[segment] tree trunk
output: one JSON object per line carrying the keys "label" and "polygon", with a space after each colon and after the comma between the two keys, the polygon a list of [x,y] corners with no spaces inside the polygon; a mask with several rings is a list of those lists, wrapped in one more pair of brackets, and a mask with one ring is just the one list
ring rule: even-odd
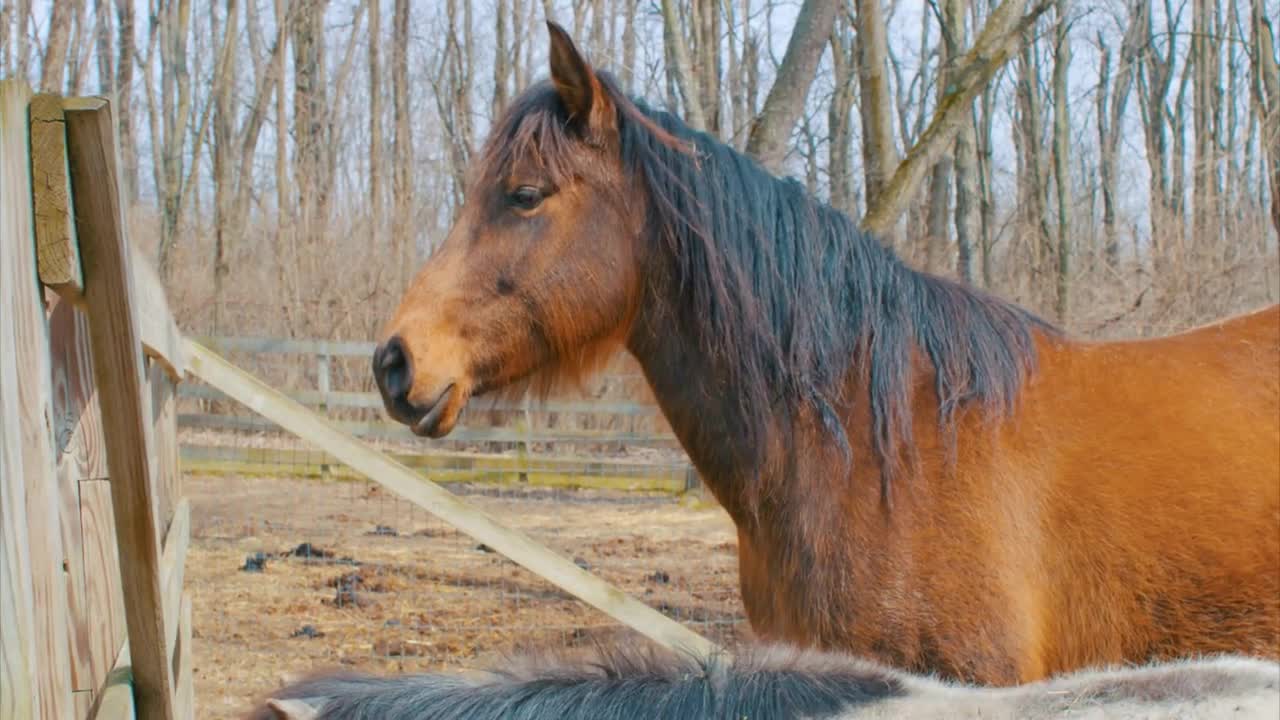
{"label": "tree trunk", "polygon": [[[975,245],[979,238],[980,228],[977,165],[976,132],[974,112],[975,101],[971,100],[961,126],[957,132],[954,149],[955,210],[954,219],[956,234],[956,274],[969,283],[973,282],[972,258]],[[967,45],[968,37],[962,3],[958,0],[947,0],[944,9],[944,24],[948,29],[954,47],[951,51],[953,57],[959,57],[961,47]]]}
{"label": "tree trunk", "polygon": [[1192,243],[1201,254],[1210,248],[1217,250],[1220,245],[1217,203],[1217,146],[1216,109],[1221,92],[1217,85],[1220,59],[1217,48],[1221,39],[1214,37],[1216,29],[1217,3],[1213,0],[1193,0],[1193,13],[1189,72],[1194,72],[1193,107],[1194,154],[1193,159]]}
{"label": "tree trunk", "polygon": [[664,44],[668,82],[678,90],[684,111],[684,121],[696,130],[707,130],[707,120],[703,113],[698,78],[692,67],[689,50],[674,0],[661,0]]}
{"label": "tree trunk", "polygon": [[403,287],[412,272],[411,261],[410,234],[411,220],[409,216],[412,199],[411,171],[413,160],[413,151],[408,100],[408,55],[410,12],[410,0],[395,0],[393,23],[392,54],[392,81],[394,129],[393,148],[393,200],[392,227],[393,255],[400,270],[399,287]]}
{"label": "tree trunk", "polygon": [[919,139],[909,151],[879,194],[875,206],[868,205],[868,212],[860,225],[869,232],[884,235],[899,218],[937,157],[951,144],[973,100],[986,86],[999,68],[1006,62],[1023,30],[1032,24],[1048,5],[1043,0],[1027,14],[1022,14],[1026,3],[1022,0],[1006,0],[990,14],[982,33],[976,39],[973,47],[958,63],[950,91],[945,95]]}
{"label": "tree trunk", "polygon": [[506,35],[506,27],[508,11],[508,6],[506,0],[496,0],[495,19],[495,41],[493,71],[493,90],[491,114],[491,119],[496,119],[507,102],[507,55],[508,51]]}
{"label": "tree trunk", "polygon": [[32,6],[31,0],[18,0],[15,17],[18,52],[17,61],[18,77],[25,79],[29,78],[31,69],[31,55],[32,51],[29,28]]}
{"label": "tree trunk", "polygon": [[13,20],[13,9],[10,0],[3,0],[0,4],[0,74],[7,76],[13,75],[11,48],[12,48],[10,33]]}
{"label": "tree trunk", "polygon": [[1264,167],[1270,183],[1271,221],[1280,239],[1280,67],[1277,63],[1274,27],[1262,11],[1262,0],[1253,0],[1252,11],[1253,43],[1252,47],[1255,103],[1260,115],[1259,121],[1262,128],[1263,147],[1266,158]]}
{"label": "tree trunk", "polygon": [[297,11],[290,28],[292,35],[291,43],[294,62],[293,125],[294,148],[293,171],[300,238],[310,240],[319,226],[318,210],[325,206],[323,171],[324,154],[327,143],[325,128],[326,110],[326,67],[323,17],[329,0],[299,0]]}
{"label": "tree trunk", "polygon": [[117,22],[117,51],[116,76],[117,108],[116,117],[119,136],[119,155],[122,163],[127,206],[131,206],[137,200],[139,188],[139,162],[133,128],[133,75],[136,50],[134,39],[134,13],[133,0],[116,0]]}
{"label": "tree trunk", "polygon": [[855,98],[854,71],[856,64],[853,29],[842,12],[838,17],[830,39],[831,46],[834,89],[828,112],[828,123],[830,135],[829,166],[831,205],[852,217],[856,217],[856,213],[852,177],[852,115]]}
{"label": "tree trunk", "polygon": [[635,92],[635,87],[636,41],[634,23],[635,16],[638,11],[638,0],[625,0],[622,62],[621,75],[622,86],[625,92]]}
{"label": "tree trunk", "polygon": [[69,65],[66,81],[66,94],[70,96],[77,96],[83,94],[82,90],[88,66],[88,34],[89,24],[86,14],[85,0],[64,0],[71,3],[72,11],[72,30],[67,55]]}
{"label": "tree trunk", "polygon": [[118,102],[115,97],[116,93],[116,79],[113,64],[111,14],[110,0],[95,0],[94,8],[95,14],[95,51],[97,62],[99,82],[99,92],[113,98],[113,104]]}
{"label": "tree trunk", "polygon": [[865,203],[868,210],[878,204],[883,187],[895,170],[898,160],[894,142],[890,111],[891,107],[886,65],[888,56],[886,29],[879,0],[856,0],[857,22],[858,78],[859,78]]}
{"label": "tree trunk", "polygon": [[[57,93],[61,91],[67,57],[73,7],[72,1],[60,0],[52,3],[52,7],[46,45],[41,65],[40,89],[44,92]],[[20,27],[24,24],[20,18]]]}
{"label": "tree trunk", "polygon": [[382,69],[379,52],[381,41],[381,10],[379,0],[369,0],[368,48],[370,161],[369,170],[369,212],[373,247],[381,251],[383,236],[383,168],[382,89],[381,83]]}
{"label": "tree trunk", "polygon": [[161,118],[164,133],[161,145],[162,182],[158,190],[162,198],[161,231],[158,268],[162,280],[169,280],[171,253],[176,242],[181,220],[180,213],[184,161],[183,148],[190,116],[191,104],[190,73],[187,64],[187,44],[191,26],[191,0],[179,0],[162,8],[159,35],[161,43]]}
{"label": "tree trunk", "polygon": [[[230,274],[230,245],[236,239],[228,234],[230,218],[235,191],[233,174],[235,110],[232,103],[236,83],[238,54],[235,50],[238,33],[239,9],[237,0],[227,0],[222,46],[215,72],[211,101],[214,105],[212,158],[213,162],[215,251],[214,256],[214,306],[213,333],[221,332],[220,323],[225,310],[224,282]],[[217,4],[210,4],[211,16]]]}
{"label": "tree trunk", "polygon": [[1056,189],[1057,215],[1056,260],[1056,287],[1055,310],[1057,320],[1061,325],[1066,323],[1069,305],[1070,234],[1070,207],[1071,201],[1069,167],[1070,120],[1069,115],[1068,75],[1071,58],[1070,40],[1068,35],[1069,23],[1069,0],[1056,0],[1055,52],[1053,78],[1054,108],[1053,127],[1054,180]]}
{"label": "tree trunk", "polygon": [[830,35],[839,5],[835,0],[804,0],[799,12],[781,64],[763,107],[754,120],[745,150],[775,172],[781,169],[791,133],[802,112],[821,57]]}

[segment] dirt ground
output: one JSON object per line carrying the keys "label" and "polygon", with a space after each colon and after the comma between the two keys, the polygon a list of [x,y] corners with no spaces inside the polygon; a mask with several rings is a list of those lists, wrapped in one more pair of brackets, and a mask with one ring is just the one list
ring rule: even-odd
{"label": "dirt ground", "polygon": [[[185,581],[192,594],[197,715],[213,719],[241,717],[254,699],[293,674],[340,666],[385,673],[480,667],[523,645],[569,646],[613,634],[639,641],[639,636],[417,508],[370,483],[304,480],[189,476],[184,489],[192,504],[192,536]],[[737,589],[736,541],[732,523],[719,507],[665,497],[595,491],[543,491],[470,487],[450,487],[508,525],[518,528],[643,601],[716,641],[732,645],[747,633]]]}

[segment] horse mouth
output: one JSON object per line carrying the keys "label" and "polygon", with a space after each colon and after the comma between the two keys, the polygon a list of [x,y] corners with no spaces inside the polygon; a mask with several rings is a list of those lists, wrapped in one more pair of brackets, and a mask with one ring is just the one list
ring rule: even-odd
{"label": "horse mouth", "polygon": [[448,413],[452,406],[466,401],[461,399],[455,400],[456,383],[450,382],[425,409],[419,418],[410,424],[412,432],[417,436],[438,439],[443,437],[451,431],[455,425],[458,412]]}

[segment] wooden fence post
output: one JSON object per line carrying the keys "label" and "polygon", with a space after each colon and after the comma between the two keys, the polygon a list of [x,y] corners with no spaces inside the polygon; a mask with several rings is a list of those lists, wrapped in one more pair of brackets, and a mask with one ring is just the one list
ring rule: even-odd
{"label": "wooden fence post", "polygon": [[125,600],[134,697],[138,718],[168,720],[175,717],[173,671],[168,657],[161,577],[160,543],[151,492],[154,485],[150,464],[151,426],[151,397],[142,395],[146,389],[139,319],[134,303],[132,256],[122,206],[111,108],[105,99],[68,100],[65,110],[69,162],[83,265],[86,304],[89,318],[94,371],[106,436],[108,466]]}

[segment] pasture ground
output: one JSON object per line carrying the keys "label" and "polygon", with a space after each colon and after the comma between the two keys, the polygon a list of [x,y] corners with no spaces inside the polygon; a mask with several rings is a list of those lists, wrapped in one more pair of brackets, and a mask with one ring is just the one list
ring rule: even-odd
{"label": "pasture ground", "polygon": [[[277,686],[287,675],[338,667],[390,673],[479,667],[522,645],[572,646],[628,630],[372,482],[189,476],[183,481],[192,505],[192,537],[185,582],[193,596],[196,699],[200,718],[239,718],[255,697]],[[747,633],[737,588],[736,536],[731,521],[717,505],[630,493],[455,485],[450,487],[502,521],[525,532],[649,604],[719,642],[732,645]]]}

